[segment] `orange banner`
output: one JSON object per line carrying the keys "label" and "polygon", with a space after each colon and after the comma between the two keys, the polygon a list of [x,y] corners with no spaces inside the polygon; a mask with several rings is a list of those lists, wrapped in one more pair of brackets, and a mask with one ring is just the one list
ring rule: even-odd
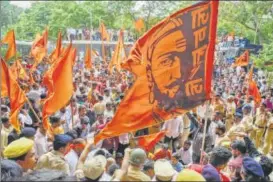
{"label": "orange banner", "polygon": [[152,28],[137,41],[132,49],[127,61],[123,65],[135,75],[136,80],[120,104],[113,119],[101,131],[95,138],[95,142],[111,137],[149,127],[165,121],[177,115],[180,115],[202,104],[208,99],[210,99],[211,83],[213,68],[214,54],[219,1],[204,1],[187,8],[180,10],[166,18]]}
{"label": "orange banner", "polygon": [[166,131],[161,131],[161,132],[149,135],[146,135],[138,137],[138,146],[139,146],[144,149],[148,152],[154,148],[157,143],[161,140],[161,138],[165,136]]}
{"label": "orange banner", "polygon": [[85,55],[84,61],[85,59],[84,63],[85,61],[85,68],[89,70],[92,69],[92,65],[91,52],[90,48],[87,44],[86,48]]}
{"label": "orange banner", "polygon": [[250,52],[246,51],[238,58],[237,58],[233,65],[234,67],[237,66],[247,66],[249,62],[249,53]]}
{"label": "orange banner", "polygon": [[134,25],[135,25],[135,29],[139,32],[142,32],[143,28],[144,30],[145,25],[144,24],[144,20],[141,18],[137,20]]}
{"label": "orange banner", "polygon": [[76,49],[72,48],[72,44],[70,44],[63,56],[58,59],[55,64],[52,65],[44,80],[48,80],[45,85],[46,85],[49,90],[48,95],[44,103],[43,109],[42,114],[43,112],[43,121],[44,127],[48,129],[49,127],[47,119],[48,116],[53,114],[59,110],[68,103],[71,98],[73,94],[73,72],[72,70],[74,62],[76,58]]}
{"label": "orange banner", "polygon": [[16,55],[16,48],[15,35],[14,30],[10,30],[3,39],[2,42],[2,43],[7,44],[8,44],[8,48],[6,53],[5,58],[6,61],[10,59],[14,56]]}
{"label": "orange banner", "polygon": [[21,89],[16,80],[15,77],[6,64],[2,58],[1,60],[1,91],[2,89],[1,97],[3,97],[8,96],[10,100],[10,106],[11,110],[10,115],[10,119],[9,117],[10,122],[16,131],[20,132],[20,124],[18,119],[18,115],[20,110],[24,104],[27,99],[25,94],[23,90]]}
{"label": "orange banner", "polygon": [[114,66],[120,73],[121,67],[121,65],[126,58],[125,49],[124,50],[123,35],[123,30],[120,30],[120,34],[119,36],[117,45],[116,45],[114,53],[109,64],[108,70],[109,68],[110,73],[112,73],[112,70]]}
{"label": "orange banner", "polygon": [[58,34],[58,38],[56,43],[56,47],[49,57],[51,59],[51,63],[53,63],[56,59],[57,61],[57,58],[61,55],[62,51],[62,35],[60,31]]}

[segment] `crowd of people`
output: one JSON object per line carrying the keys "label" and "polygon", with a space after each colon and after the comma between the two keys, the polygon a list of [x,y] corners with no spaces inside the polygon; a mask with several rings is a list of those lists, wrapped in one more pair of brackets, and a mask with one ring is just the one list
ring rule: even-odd
{"label": "crowd of people", "polygon": [[[134,77],[127,72],[109,74],[107,63],[95,60],[93,69],[89,70],[80,69],[84,60],[77,60],[74,70],[74,94],[69,103],[49,118],[51,129],[46,131],[41,121],[43,102],[47,95],[46,89],[42,83],[42,76],[48,67],[41,65],[34,74],[35,84],[31,85],[24,80],[18,80],[21,88],[25,90],[32,107],[27,102],[19,114],[21,133],[17,132],[9,122],[9,102],[7,98],[1,98],[1,120],[2,124],[1,133],[1,181],[17,180],[23,181],[152,181],[270,181],[273,168],[273,119],[271,115],[273,111],[273,90],[268,84],[262,71],[254,72],[253,78],[258,84],[262,98],[262,103],[255,103],[254,98],[248,95],[248,67],[233,67],[228,63],[219,60],[214,68],[213,89],[212,100],[187,113],[169,120],[155,127],[144,129],[135,133],[126,133],[117,137],[109,138],[94,144],[94,137],[112,119],[119,104],[134,82]],[[149,151],[138,147],[136,136],[158,132],[162,130],[167,131],[163,139],[159,142]],[[190,120],[190,132],[186,139],[182,139],[184,129],[183,120]],[[205,140],[202,139],[205,132]]]}
{"label": "crowd of people", "polygon": [[[90,40],[90,38],[94,41],[100,41],[101,39],[101,34],[99,30],[100,29],[91,29],[84,27],[86,28],[81,28],[77,29],[73,28],[67,28],[66,32],[66,36],[67,40]],[[109,41],[117,41],[118,39],[119,34],[119,30],[107,29],[107,32],[109,36]],[[133,34],[129,31],[125,30],[123,31],[124,37],[124,41],[127,42],[132,42],[134,41]]]}

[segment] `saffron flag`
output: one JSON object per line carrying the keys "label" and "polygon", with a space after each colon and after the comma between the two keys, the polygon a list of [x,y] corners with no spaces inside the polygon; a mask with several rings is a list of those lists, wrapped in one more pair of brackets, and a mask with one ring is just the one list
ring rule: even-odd
{"label": "saffron flag", "polygon": [[111,137],[134,131],[155,125],[165,121],[177,115],[180,115],[204,103],[210,97],[216,35],[218,8],[219,1],[204,1],[179,11],[166,18],[151,29],[140,38],[135,44],[124,66],[134,74],[136,79],[133,86],[129,90],[119,106],[114,117],[99,134],[95,136],[95,142]]}
{"label": "saffron flag", "polygon": [[108,35],[107,30],[104,24],[101,22],[100,25],[99,29],[101,34],[102,46],[102,54],[103,62],[106,63],[106,54],[104,42],[105,40],[108,41],[109,41],[109,33]]}
{"label": "saffron flag", "polygon": [[259,90],[255,81],[253,80],[251,80],[249,84],[248,94],[252,96],[253,96],[254,100],[256,104],[260,104],[262,99],[261,100],[261,96]]}
{"label": "saffron flag", "polygon": [[12,57],[16,55],[16,48],[15,35],[14,30],[10,30],[3,39],[2,41],[2,43],[7,44],[8,44],[8,48],[5,56],[5,60],[8,60],[12,58]]}
{"label": "saffron flag", "polygon": [[134,25],[135,25],[135,29],[139,32],[143,31],[141,30],[144,29],[144,20],[141,18],[137,20]]}
{"label": "saffron flag", "polygon": [[19,132],[20,130],[20,126],[19,122],[18,117],[19,112],[22,107],[27,99],[25,94],[23,90],[20,87],[15,79],[15,78],[12,72],[11,72],[6,64],[2,58],[1,60],[1,88],[2,92],[1,97],[5,97],[5,96],[9,97],[10,101],[10,106],[11,110],[10,115],[10,122],[14,129]]}
{"label": "saffron flag", "polygon": [[51,68],[48,76],[51,81],[49,81],[49,84],[52,84],[50,92],[48,92],[48,96],[44,103],[43,110],[42,109],[43,117],[43,123],[45,128],[48,129],[49,127],[47,117],[48,119],[48,116],[53,114],[59,110],[68,103],[71,98],[73,94],[73,70],[72,72],[74,61],[76,58],[76,49],[72,48],[72,44],[70,44],[63,56],[60,57],[55,64],[53,64]]}
{"label": "saffron flag", "polygon": [[30,52],[30,57],[33,57],[35,61],[34,65],[33,66],[32,70],[39,64],[46,55],[47,54],[47,50],[48,34],[48,28],[46,28],[42,36],[39,34],[37,34],[35,39],[32,45]]}
{"label": "saffron flag", "polygon": [[56,47],[54,51],[53,51],[49,57],[51,61],[52,64],[61,54],[62,52],[62,35],[60,31],[58,34],[57,42],[56,43]]}
{"label": "saffron flag", "polygon": [[101,34],[101,40],[103,41],[107,40],[105,41],[109,41],[109,35],[105,26],[101,21],[100,25],[99,30]]}
{"label": "saffron flag", "polygon": [[240,57],[236,59],[233,65],[233,67],[238,66],[247,66],[249,62],[249,52],[247,51],[245,51]]}
{"label": "saffron flag", "polygon": [[146,135],[138,137],[138,145],[147,151],[147,152],[154,148],[154,147],[156,144],[157,143],[161,140],[161,138],[165,136],[166,131],[161,131],[161,132],[148,135]]}
{"label": "saffron flag", "polygon": [[19,59],[17,60],[16,60],[10,68],[10,69],[14,75],[15,78],[17,79],[21,79],[26,81],[30,79],[21,63]]}
{"label": "saffron flag", "polygon": [[114,53],[109,64],[108,70],[109,68],[110,73],[112,73],[112,70],[114,66],[115,66],[115,67],[119,72],[121,68],[121,65],[126,58],[126,55],[124,47],[123,38],[123,30],[120,30],[120,33],[117,45],[116,45]]}
{"label": "saffron flag", "polygon": [[89,70],[92,68],[91,52],[90,48],[87,44],[86,48],[85,55],[84,61],[85,59],[85,68]]}

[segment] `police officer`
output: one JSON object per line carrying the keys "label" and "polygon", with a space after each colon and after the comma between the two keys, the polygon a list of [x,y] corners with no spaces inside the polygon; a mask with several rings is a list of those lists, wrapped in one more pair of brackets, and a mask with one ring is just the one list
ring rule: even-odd
{"label": "police officer", "polygon": [[256,118],[254,128],[254,141],[255,145],[257,148],[261,147],[261,141],[266,128],[266,126],[271,116],[271,114],[270,113],[266,111],[266,104],[264,103],[262,103],[258,109],[256,114]]}
{"label": "police officer", "polygon": [[62,171],[69,175],[70,175],[69,172],[70,174],[69,166],[64,157],[67,152],[68,147],[70,142],[72,141],[72,137],[71,137],[68,135],[64,134],[60,134],[55,136],[53,144],[53,151],[47,153],[41,156],[37,164],[36,169],[50,169]]}

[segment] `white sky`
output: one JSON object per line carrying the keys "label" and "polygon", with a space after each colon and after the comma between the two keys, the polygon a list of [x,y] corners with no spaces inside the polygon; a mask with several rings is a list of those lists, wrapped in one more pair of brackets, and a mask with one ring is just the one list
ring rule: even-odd
{"label": "white sky", "polygon": [[31,2],[34,2],[32,1],[10,1],[11,4],[18,6],[22,8],[29,8],[31,6]]}

